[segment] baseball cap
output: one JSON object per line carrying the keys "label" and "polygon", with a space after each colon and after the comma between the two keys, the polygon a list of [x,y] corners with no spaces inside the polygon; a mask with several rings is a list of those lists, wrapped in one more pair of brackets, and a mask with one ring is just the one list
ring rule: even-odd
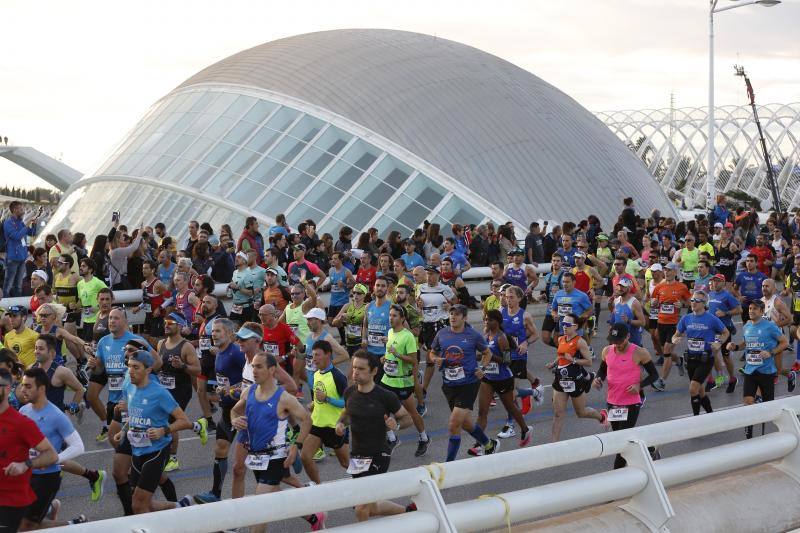
{"label": "baseball cap", "polygon": [[271,267],[266,269],[266,274],[272,274],[277,276],[279,275],[277,270]]}
{"label": "baseball cap", "polygon": [[261,339],[262,335],[259,334],[252,330],[247,327],[241,327],[236,333],[236,337],[240,339],[245,339],[256,338]]}
{"label": "baseball cap", "polygon": [[677,264],[673,262],[668,262],[665,268],[668,270],[680,270],[680,266]]}
{"label": "baseball cap", "polygon": [[28,313],[28,309],[23,306],[17,305],[13,305],[8,307],[7,312],[8,314],[13,315],[27,315]]}
{"label": "baseball cap", "polygon": [[138,350],[130,356],[130,360],[135,360],[143,364],[145,368],[149,368],[153,366],[154,362],[152,355],[148,352],[143,350]]}
{"label": "baseball cap", "polygon": [[219,246],[220,244],[220,240],[218,236],[216,235],[210,235],[208,239],[208,243],[212,246]]}
{"label": "baseball cap", "polygon": [[432,264],[429,264],[425,266],[425,270],[431,272],[439,273],[440,272],[439,268]]}
{"label": "baseball cap", "polygon": [[182,327],[187,326],[188,322],[182,314],[177,312],[171,312],[166,318],[167,320],[171,320],[175,322]]}
{"label": "baseball cap", "polygon": [[663,268],[661,264],[660,263],[656,263],[650,266],[651,273],[652,272],[659,272],[663,271]]}
{"label": "baseball cap", "polygon": [[306,251],[306,247],[304,244],[300,243],[298,244],[296,244],[293,248],[293,250],[298,251]]}
{"label": "baseball cap", "polygon": [[242,258],[246,263],[249,259],[247,253],[243,252],[245,251],[241,251],[237,253],[236,256],[237,257]]}
{"label": "baseball cap", "polygon": [[31,276],[36,276],[40,278],[46,282],[48,282],[49,278],[47,273],[43,270],[39,269],[35,270],[31,273]]}
{"label": "baseball cap", "polygon": [[514,248],[507,254],[510,255],[524,255],[524,250],[523,250],[520,248]]}
{"label": "baseball cap", "polygon": [[632,280],[626,277],[623,277],[618,280],[617,284],[622,286],[625,287],[632,287]]}
{"label": "baseball cap", "polygon": [[596,239],[599,241],[608,241],[609,239],[609,238],[605,233],[601,233],[597,235]]}
{"label": "baseball cap", "polygon": [[314,318],[323,321],[326,319],[325,313],[322,309],[314,307],[303,316],[307,319]]}
{"label": "baseball cap", "polygon": [[716,222],[714,225],[715,228],[722,228],[724,227],[723,223],[719,222]]}
{"label": "baseball cap", "polygon": [[609,342],[618,342],[624,340],[629,334],[629,330],[626,324],[622,323],[613,324],[609,331],[608,338]]}
{"label": "baseball cap", "polygon": [[724,275],[719,273],[712,276],[711,280],[712,279],[714,279],[719,280],[723,282],[727,281],[726,280]]}
{"label": "baseball cap", "polygon": [[577,251],[576,253],[575,251],[574,257],[577,257],[586,258],[586,253],[582,251]]}

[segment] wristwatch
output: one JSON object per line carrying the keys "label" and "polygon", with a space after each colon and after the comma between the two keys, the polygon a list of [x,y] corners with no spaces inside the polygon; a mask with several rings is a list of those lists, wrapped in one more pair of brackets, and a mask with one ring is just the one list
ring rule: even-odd
{"label": "wristwatch", "polygon": [[31,459],[29,458],[25,460],[24,463],[28,469],[32,469],[32,465],[33,463]]}

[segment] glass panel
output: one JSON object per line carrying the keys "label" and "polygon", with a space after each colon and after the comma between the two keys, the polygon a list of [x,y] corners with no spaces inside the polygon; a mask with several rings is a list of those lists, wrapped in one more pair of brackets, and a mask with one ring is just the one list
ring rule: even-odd
{"label": "glass panel", "polygon": [[131,170],[131,174],[139,176],[147,176],[144,174],[144,170],[150,167],[159,157],[158,155],[154,154],[149,154],[144,156],[138,164]]}
{"label": "glass panel", "polygon": [[113,163],[105,170],[105,173],[110,174],[116,174],[118,170],[121,166],[126,160],[130,156],[123,154],[115,159]]}
{"label": "glass panel", "polygon": [[205,110],[211,102],[212,102],[218,97],[219,93],[213,92],[203,92],[201,96],[191,107],[191,111],[195,112],[199,112]]}
{"label": "glass panel", "polygon": [[352,166],[346,162],[340,160],[330,169],[326,172],[322,179],[326,182],[333,184],[345,191],[349,190],[351,186],[355,183],[364,172],[363,170]]}
{"label": "glass panel", "polygon": [[401,236],[408,237],[414,232],[411,229],[394,220],[386,215],[382,215],[374,225],[378,229],[379,235],[385,236],[390,232],[395,230],[400,232]]}
{"label": "glass panel", "polygon": [[269,149],[276,140],[280,137],[281,133],[272,130],[265,127],[260,129],[247,144],[247,147],[263,154]]}
{"label": "glass panel", "polygon": [[250,206],[261,193],[264,189],[264,185],[250,180],[245,179],[241,182],[230,196],[229,200],[244,206]]}
{"label": "glass panel", "polygon": [[191,124],[186,129],[184,133],[194,135],[198,135],[206,129],[213,122],[216,117],[213,115],[204,113],[198,115],[196,120]]}
{"label": "glass panel", "polygon": [[452,197],[438,214],[452,223],[465,224],[478,223],[484,218],[482,214],[462,200],[456,197]]}
{"label": "glass panel", "polygon": [[205,188],[207,192],[221,196],[224,196],[242,177],[228,170],[221,170],[211,181]]}
{"label": "glass panel", "polygon": [[222,166],[222,163],[227,160],[237,147],[231,144],[220,142],[204,159],[205,162],[215,166]]}
{"label": "glass panel", "polygon": [[287,207],[294,201],[294,199],[279,192],[273,190],[268,192],[264,199],[257,205],[255,209],[270,216],[274,216],[279,213],[284,212]]}
{"label": "glass panel", "polygon": [[243,120],[259,124],[265,120],[273,111],[278,105],[263,100],[259,100],[251,110],[244,116]]}
{"label": "glass panel", "polygon": [[219,97],[209,106],[205,112],[216,117],[221,116],[236,99],[238,95],[231,93],[219,93]]}
{"label": "glass panel", "polygon": [[176,159],[170,156],[161,156],[156,162],[148,171],[149,175],[155,177],[159,177],[164,170]]}
{"label": "glass panel", "polygon": [[261,154],[243,148],[224,166],[237,173],[244,175],[247,170],[261,157]]}
{"label": "glass panel", "polygon": [[304,220],[311,219],[317,221],[321,220],[326,214],[308,205],[303,203],[300,203],[292,210],[291,215],[294,220]]}
{"label": "glass panel", "polygon": [[422,175],[417,175],[409,186],[404,189],[404,193],[423,205],[430,209],[434,209],[445,195],[447,191],[439,185],[426,176]]}
{"label": "glass panel", "polygon": [[265,185],[271,184],[275,177],[284,169],[286,165],[270,158],[266,158],[246,176],[251,179],[259,182]]}
{"label": "glass panel", "polygon": [[365,170],[376,160],[382,151],[379,149],[359,139],[352,145],[342,157],[346,161],[357,166]]}
{"label": "glass panel", "polygon": [[330,211],[338,200],[342,198],[345,193],[334,187],[319,181],[313,187],[302,199],[306,203],[311,205],[324,212]]}
{"label": "glass panel", "polygon": [[191,92],[176,96],[174,104],[170,104],[170,111],[182,113],[190,109],[200,100],[204,93],[195,91]]}
{"label": "glass panel", "polygon": [[172,130],[178,120],[185,115],[178,113],[172,113],[167,115],[163,121],[159,124],[157,126],[153,131],[160,132],[167,132]]}
{"label": "glass panel", "polygon": [[163,133],[158,143],[151,151],[155,153],[164,153],[169,146],[176,141],[179,137],[177,134]]}
{"label": "glass panel", "polygon": [[140,162],[143,157],[143,154],[132,154],[118,170],[117,173],[123,175],[128,175],[133,168]]}
{"label": "glass panel", "polygon": [[162,176],[165,181],[169,181],[177,183],[189,168],[190,168],[194,165],[194,161],[183,159],[178,159],[174,165],[164,172],[163,176]]}
{"label": "glass panel", "polygon": [[293,160],[298,153],[306,146],[305,142],[289,137],[284,137],[269,153],[270,157],[273,157],[287,163]]}
{"label": "glass panel", "polygon": [[316,136],[324,124],[323,121],[308,115],[305,115],[302,119],[298,121],[288,134],[297,139],[301,139],[308,142]]}
{"label": "glass panel", "polygon": [[167,149],[166,149],[164,153],[170,155],[177,156],[183,153],[186,148],[194,141],[196,140],[196,137],[191,136],[187,135],[182,135]]}
{"label": "glass panel", "polygon": [[188,148],[184,154],[183,157],[187,159],[196,160],[200,159],[205,153],[214,143],[214,141],[208,138],[201,137],[197,139],[197,141]]}
{"label": "glass panel", "polygon": [[351,135],[333,126],[329,126],[321,136],[314,143],[315,146],[335,155],[339,153],[346,145],[352,137]]}
{"label": "glass panel", "polygon": [[202,136],[212,139],[217,140],[222,138],[224,133],[233,125],[234,121],[233,119],[226,117],[219,117],[206,131],[202,133]]}
{"label": "glass panel", "polygon": [[224,140],[238,145],[242,143],[256,128],[256,125],[245,122],[240,122],[229,131],[224,138]]}
{"label": "glass panel", "polygon": [[294,166],[313,176],[317,176],[328,164],[332,160],[334,156],[326,152],[316,149],[312,145]]}
{"label": "glass panel", "polygon": [[354,194],[357,198],[363,200],[368,204],[378,209],[383,207],[395,191],[382,182],[375,179],[370,176],[362,182],[356,190]]}
{"label": "glass panel", "polygon": [[138,152],[145,153],[150,152],[152,147],[157,143],[161,141],[164,135],[163,133],[151,133],[148,137],[137,149]]}
{"label": "glass panel", "polygon": [[222,114],[235,119],[239,119],[241,115],[251,107],[256,100],[255,98],[243,95],[239,95],[232,105]]}
{"label": "glass panel", "polygon": [[349,197],[336,212],[336,216],[346,224],[354,228],[357,232],[364,227],[375,214],[376,210],[362,203],[354,197]]}
{"label": "glass panel", "polygon": [[411,168],[392,157],[387,155],[378,165],[371,174],[373,176],[384,181],[386,183],[397,189],[410,175],[413,171]]}
{"label": "glass panel", "polygon": [[392,217],[409,228],[414,228],[419,227],[429,214],[430,209],[415,202],[410,198],[404,195],[401,195],[390,207],[385,209],[386,213],[391,213]]}
{"label": "glass panel", "polygon": [[190,112],[182,116],[176,121],[174,125],[170,130],[170,132],[175,133],[182,133],[194,120],[198,118],[199,114]]}
{"label": "glass panel", "polygon": [[204,185],[212,174],[217,171],[217,168],[201,163],[196,166],[187,176],[183,181],[184,184],[196,187],[200,187]]}
{"label": "glass panel", "polygon": [[273,115],[267,123],[267,127],[276,131],[284,132],[295,120],[300,115],[299,111],[286,107],[282,107]]}
{"label": "glass panel", "polygon": [[287,194],[297,198],[302,191],[311,184],[314,178],[294,168],[290,168],[281,178],[274,188]]}

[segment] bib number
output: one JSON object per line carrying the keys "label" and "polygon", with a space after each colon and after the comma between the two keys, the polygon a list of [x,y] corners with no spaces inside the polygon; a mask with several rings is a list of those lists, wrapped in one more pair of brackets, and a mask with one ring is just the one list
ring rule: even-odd
{"label": "bib number", "polygon": [[129,429],[127,433],[127,437],[131,445],[131,446],[139,448],[140,447],[146,447],[151,446],[152,443],[150,439],[147,435],[147,429]]}
{"label": "bib number", "polygon": [[265,353],[274,357],[279,357],[279,346],[275,343],[265,342],[262,346]]}
{"label": "bib number", "polygon": [[660,312],[663,314],[674,314],[675,312],[675,308],[674,304],[669,304],[665,303],[660,305]]}
{"label": "bib number", "polygon": [[216,379],[218,386],[225,388],[229,388],[230,386],[230,381],[228,377],[217,374]]}
{"label": "bib number", "polygon": [[576,384],[575,381],[571,380],[560,380],[559,383],[560,386],[565,393],[575,392],[576,388]]}
{"label": "bib number", "polygon": [[613,422],[622,422],[628,420],[628,415],[629,409],[626,407],[616,407],[608,410],[608,421]]}
{"label": "bib number", "polygon": [[572,313],[572,305],[570,304],[559,304],[557,307],[558,316],[563,317],[568,315]]}
{"label": "bib number", "polygon": [[92,307],[90,306],[86,306],[82,308],[83,314],[84,317],[87,318],[91,316],[92,314]]}
{"label": "bib number", "polygon": [[371,466],[372,462],[372,458],[366,457],[351,457],[350,460],[349,465],[346,472],[349,474],[361,474],[367,472]]}
{"label": "bib number", "polygon": [[399,377],[398,370],[398,362],[395,360],[388,360],[388,359],[384,361],[384,372],[387,376],[392,377]]}
{"label": "bib number", "polygon": [[124,379],[124,375],[112,375],[108,377],[108,387],[109,391],[118,391],[122,390],[122,384]]}
{"label": "bib number", "polygon": [[370,332],[368,335],[368,345],[373,346],[384,346],[382,339],[383,339],[383,334]]}
{"label": "bib number", "polygon": [[684,281],[690,281],[694,280],[694,272],[690,271],[682,271],[682,277]]}
{"label": "bib number", "polygon": [[299,325],[295,324],[288,324],[294,335],[297,336],[299,331]]}
{"label": "bib number", "polygon": [[269,464],[272,459],[272,455],[268,454],[248,454],[245,460],[245,464],[250,470],[259,471],[267,470],[269,468]]}
{"label": "bib number", "polygon": [[445,368],[444,375],[445,380],[450,381],[455,381],[465,379],[465,372],[463,366],[454,366]]}
{"label": "bib number", "polygon": [[312,356],[306,356],[305,359],[305,369],[310,372],[316,372],[317,369]]}
{"label": "bib number", "polygon": [[486,365],[484,373],[487,374],[499,374],[499,364],[496,362],[491,362],[487,365]]}
{"label": "bib number", "polygon": [[208,337],[200,337],[199,342],[198,344],[201,351],[206,351],[206,352],[210,350],[212,346],[212,339]]}
{"label": "bib number", "polygon": [[705,341],[702,339],[688,339],[687,344],[688,350],[692,352],[701,352],[705,351]]}
{"label": "bib number", "polygon": [[438,307],[434,306],[428,307],[423,307],[423,316],[426,321],[433,321],[437,318]]}
{"label": "bib number", "polygon": [[143,311],[148,314],[152,313],[152,307],[150,303],[147,303],[143,305]]}
{"label": "bib number", "polygon": [[658,312],[658,308],[651,308],[649,315],[649,318],[652,320],[657,320],[659,311]]}
{"label": "bib number", "polygon": [[235,304],[231,306],[231,314],[236,314],[240,315],[243,314],[243,307],[244,306]]}
{"label": "bib number", "polygon": [[162,372],[158,374],[159,381],[164,388],[171,390],[175,389],[176,380],[174,375],[167,374]]}
{"label": "bib number", "polygon": [[356,338],[360,338],[362,335],[362,326],[358,325],[348,324],[346,327],[346,334],[351,337]]}
{"label": "bib number", "polygon": [[754,366],[759,366],[763,364],[763,358],[760,352],[748,352],[746,355],[746,364]]}

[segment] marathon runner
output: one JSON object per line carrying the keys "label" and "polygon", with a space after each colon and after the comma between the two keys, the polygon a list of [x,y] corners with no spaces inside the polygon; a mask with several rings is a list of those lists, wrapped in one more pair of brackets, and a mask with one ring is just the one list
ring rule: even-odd
{"label": "marathon runner", "polygon": [[266,268],[265,279],[265,286],[262,295],[264,303],[273,305],[281,313],[291,300],[289,288],[279,282],[279,272],[277,268],[273,267]]}
{"label": "marathon runner", "polygon": [[67,361],[62,349],[65,344],[70,353],[77,354],[76,361],[76,368],[78,372],[79,379],[88,383],[88,373],[85,366],[87,362],[83,352],[83,340],[72,334],[59,325],[62,321],[64,310],[63,306],[57,304],[45,303],[38,307],[36,313],[36,319],[39,324],[35,327],[35,331],[40,334],[47,334],[51,335],[57,339],[55,359],[56,363],[63,366]]}
{"label": "marathon runner", "polygon": [[655,287],[665,279],[663,267],[660,263],[653,263],[647,270],[645,274],[644,300],[644,309],[648,317],[647,327],[654,349],[655,354],[658,356],[658,364],[663,364],[664,359],[662,342],[658,335],[658,317],[659,309],[651,305],[653,300],[652,294]]}
{"label": "marathon runner", "polygon": [[489,363],[491,356],[488,345],[482,335],[471,327],[466,321],[468,311],[466,306],[458,304],[449,309],[450,325],[438,331],[431,345],[431,356],[442,373],[442,389],[451,411],[448,425],[449,438],[446,461],[455,460],[461,443],[461,434],[462,429],[474,437],[483,448],[483,454],[493,454],[501,447],[498,440],[488,438],[482,428],[473,424],[470,413],[473,409],[483,375],[481,367]]}
{"label": "marathon runner", "polygon": [[309,333],[308,325],[304,315],[313,308],[317,307],[317,295],[316,288],[313,282],[306,282],[305,284],[299,283],[292,285],[290,289],[291,302],[285,307],[281,315],[280,320],[287,323],[299,340],[304,344]]}
{"label": "marathon runner", "polygon": [[[575,276],[575,288],[586,294],[589,298],[590,302],[594,302],[595,294],[595,287],[602,287],[603,279],[599,272],[593,267],[585,263],[587,255],[585,251],[579,248],[574,255],[575,266],[571,271]],[[586,327],[584,330],[584,338],[590,345],[592,335],[596,327],[594,313],[586,320]]]}
{"label": "marathon runner", "polygon": [[[197,351],[201,369],[200,374],[196,376],[196,387],[198,400],[205,423],[199,419],[195,422],[205,427],[207,433],[217,430],[212,415],[210,395],[214,395],[216,389],[215,372],[215,354],[213,350],[212,328],[215,320],[224,317],[224,308],[217,297],[211,294],[206,294],[201,303],[199,316],[196,315],[192,318],[196,321],[200,320],[197,332]],[[185,326],[181,326],[181,332],[183,336],[192,335],[191,323],[184,315]],[[183,316],[176,310],[173,314],[177,317]]]}
{"label": "marathon runner", "polygon": [[[410,411],[404,408],[397,395],[384,388],[374,385],[378,369],[378,361],[364,350],[359,350],[352,357],[352,376],[354,384],[348,387],[344,393],[345,406],[336,423],[335,432],[340,438],[344,438],[349,427],[352,444],[347,471],[354,478],[364,477],[382,474],[388,472],[392,451],[384,435],[411,424]],[[372,516],[388,516],[406,512],[406,508],[389,500],[354,506],[356,517],[359,522],[366,521]]]}
{"label": "marathon runner", "polygon": [[693,415],[699,415],[701,405],[707,414],[712,412],[712,407],[703,385],[706,378],[711,372],[716,358],[721,346],[729,337],[729,332],[720,319],[707,311],[708,303],[708,298],[705,292],[700,290],[695,290],[690,301],[692,312],[682,317],[677,326],[677,330],[671,340],[674,347],[683,337],[687,337],[686,362],[686,369],[690,379],[689,390]]}
{"label": "marathon runner", "polygon": [[[780,328],[783,333],[783,327],[791,325],[792,317],[788,307],[778,293],[774,279],[765,279],[762,283],[762,299],[765,305],[764,314],[764,318],[773,322]],[[791,368],[787,370],[783,368],[783,354],[779,354],[776,359],[778,374],[786,376],[788,381],[788,392],[794,392],[796,385],[796,373]]]}
{"label": "marathon runner", "polygon": [[[715,274],[710,281],[710,286],[711,290],[708,295],[708,310],[722,321],[729,333],[729,340],[738,332],[733,322],[732,317],[742,314],[741,305],[737,299],[729,292],[725,289],[726,283],[726,279],[724,275],[720,274]],[[728,384],[725,392],[729,394],[734,392],[738,380],[735,374],[733,365],[728,348],[728,342],[723,342],[721,349],[721,355],[728,374]],[[717,369],[719,373],[718,378],[722,377],[721,373],[721,369]],[[706,389],[708,392],[708,385]]]}
{"label": "marathon runner", "polygon": [[[422,322],[420,328],[420,350],[426,352],[424,377],[422,384],[423,400],[426,400],[427,390],[434,375],[435,367],[429,353],[434,339],[439,330],[448,325],[448,310],[451,304],[455,302],[456,298],[451,288],[439,281],[440,271],[434,264],[428,264],[425,268],[427,278],[425,283],[418,286],[417,307],[422,310]],[[425,401],[416,407],[418,412],[423,417],[428,410]]]}
{"label": "marathon runner", "polygon": [[30,367],[35,361],[34,346],[39,334],[26,326],[28,311],[25,307],[18,305],[10,305],[7,310],[6,316],[11,329],[7,330],[3,339],[3,344],[13,351],[16,355],[17,360],[26,368]]}
{"label": "marathon runner", "polygon": [[672,363],[675,362],[681,376],[685,374],[683,357],[674,354],[672,341],[680,315],[681,304],[687,304],[691,296],[687,285],[677,280],[677,274],[680,267],[675,263],[670,262],[665,268],[666,279],[654,288],[651,301],[651,308],[655,307],[659,310],[658,315],[658,332],[659,338],[663,343],[663,350],[665,359],[660,378],[652,386],[658,391],[664,391],[666,387],[665,382],[670,372]]}
{"label": "marathon runner", "polygon": [[[343,265],[343,254],[339,252],[334,252],[331,256],[331,267],[329,271],[328,281],[330,284],[330,300],[327,312],[328,319],[331,325],[340,312],[349,302],[349,292],[355,284],[355,279],[351,271]],[[339,332],[341,341],[345,339],[343,327]]]}
{"label": "marathon runner", "polygon": [[[629,333],[627,325],[623,323],[615,323],[610,329],[608,339],[611,344],[602,349],[601,362],[594,383],[595,388],[599,390],[607,380],[608,385],[606,417],[613,431],[628,429],[635,426],[640,412],[641,404],[640,392],[646,387],[653,384],[658,378],[658,372],[648,351],[644,348],[629,342]],[[627,463],[621,454],[616,454],[614,469],[623,468]],[[654,459],[658,457],[657,451],[652,447],[647,447]],[[648,373],[642,378],[642,367]]]}
{"label": "marathon runner", "polygon": [[309,327],[309,333],[304,344],[301,348],[304,354],[304,365],[295,365],[295,373],[294,377],[297,382],[305,382],[308,386],[310,391],[313,391],[314,381],[314,375],[317,370],[314,361],[313,351],[312,347],[319,340],[325,340],[330,343],[332,350],[333,362],[334,366],[348,360],[349,356],[347,352],[328,332],[325,328],[325,311],[315,307],[310,310],[304,315]]}
{"label": "marathon runner", "polygon": [[538,276],[533,266],[524,264],[525,251],[520,248],[515,248],[509,252],[508,256],[511,261],[505,266],[503,276],[503,281],[509,284],[520,288],[523,292],[525,296],[520,304],[524,310],[527,306],[527,296],[531,293],[528,289],[531,284],[534,288],[538,280]]}
{"label": "marathon runner", "polygon": [[684,247],[679,250],[673,257],[673,262],[681,266],[681,278],[687,289],[691,290],[698,275],[699,249],[695,247],[695,239],[693,235],[687,234],[684,240]]}
{"label": "marathon runner", "polygon": [[[374,300],[368,304],[364,318],[364,322],[362,326],[362,332],[366,332],[366,338],[362,338],[362,348],[367,350],[369,354],[379,360],[383,357],[386,351],[386,343],[388,332],[390,328],[389,313],[391,302],[387,297],[389,285],[385,275],[379,275],[376,279],[374,287]],[[379,383],[383,373],[382,368],[379,368],[376,378]]]}
{"label": "marathon runner", "polygon": [[[554,322],[558,324],[558,328],[559,334],[565,334],[561,323],[564,317],[570,314],[574,314],[584,321],[590,317],[594,310],[587,295],[575,288],[575,275],[570,272],[565,272],[562,278],[563,289],[556,292],[550,304],[549,309],[551,315]],[[583,329],[579,325],[578,334],[583,336]]]}
{"label": "marathon runner", "polygon": [[232,280],[228,285],[228,296],[232,298],[232,302],[230,314],[231,320],[240,324],[246,321],[252,321],[255,317],[254,307],[254,302],[256,294],[256,286],[254,274],[248,266],[248,253],[241,251],[235,255],[235,263],[236,269],[233,274]]}
{"label": "marathon runner", "polygon": [[79,299],[82,312],[82,318],[83,326],[79,335],[83,341],[88,342],[92,340],[93,332],[93,328],[97,320],[98,308],[99,310],[98,296],[100,290],[107,287],[105,283],[95,275],[97,267],[95,261],[85,256],[79,263],[79,273],[81,277],[77,285]]}
{"label": "marathon runner", "polygon": [[155,344],[156,340],[164,337],[164,309],[165,297],[168,297],[169,291],[156,275],[157,265],[153,260],[144,260],[142,267],[142,272],[145,280],[141,283],[142,297],[142,302],[139,306],[132,308],[132,313],[136,314],[140,311],[145,311],[145,317],[143,330],[148,342]]}
{"label": "marathon runner", "polygon": [[[552,303],[553,298],[557,292],[563,288],[563,275],[566,271],[562,268],[563,264],[563,257],[557,253],[551,255],[551,271],[544,277],[544,289],[540,296],[540,300],[546,301],[548,305]],[[541,328],[541,339],[544,344],[556,347],[555,341],[558,335],[553,336],[553,332],[557,327],[557,322],[554,318],[551,313],[545,313]]]}
{"label": "marathon runner", "polygon": [[64,306],[67,311],[64,317],[64,323],[67,328],[73,335],[77,334],[77,325],[80,321],[81,317],[81,313],[77,287],[80,277],[75,271],[78,267],[72,268],[75,264],[75,260],[71,254],[62,254],[57,258],[53,278],[53,287],[56,297],[56,302]]}
{"label": "marathon runner", "polygon": [[641,303],[632,295],[632,282],[626,278],[621,278],[615,287],[615,297],[613,301],[613,307],[610,320],[611,324],[624,323],[628,325],[629,333],[629,342],[642,347],[642,340],[643,326],[647,323]]}
{"label": "marathon runner", "polygon": [[734,283],[734,295],[738,298],[741,303],[742,309],[742,319],[743,323],[747,323],[750,319],[749,314],[749,304],[755,300],[759,300],[763,297],[762,288],[762,282],[768,277],[757,269],[757,257],[749,255],[745,259],[745,271],[739,272],[736,276]]}
{"label": "marathon runner", "polygon": [[357,350],[361,348],[362,339],[362,329],[366,307],[365,298],[368,291],[367,287],[362,284],[358,283],[353,286],[351,292],[352,300],[347,303],[339,312],[332,322],[333,326],[344,330],[344,337],[345,347],[351,358]]}

